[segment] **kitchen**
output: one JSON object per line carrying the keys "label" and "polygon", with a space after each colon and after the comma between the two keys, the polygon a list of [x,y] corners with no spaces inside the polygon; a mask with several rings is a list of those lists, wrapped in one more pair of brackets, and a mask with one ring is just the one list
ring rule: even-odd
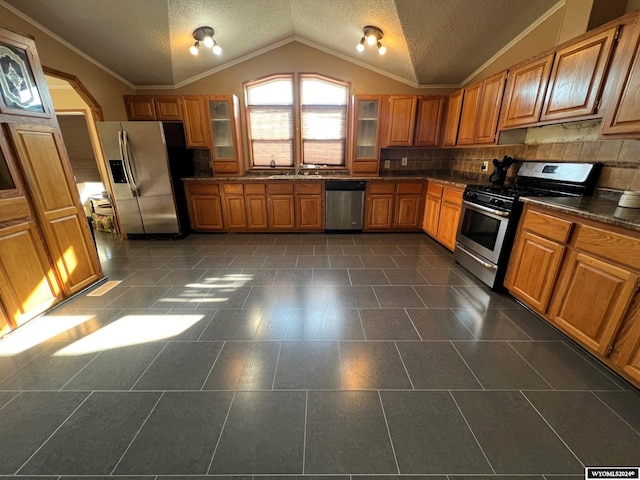
{"label": "kitchen", "polygon": [[[362,238],[321,237],[324,225],[324,182],[332,178],[326,174],[335,172],[321,171],[320,179],[314,178],[315,169],[302,170],[302,178],[289,179],[285,178],[266,179],[273,175],[270,167],[266,169],[262,177],[258,175],[237,177],[248,164],[236,162],[237,172],[228,172],[226,178],[218,174],[209,179],[198,177],[186,181],[187,191],[191,186],[198,186],[200,189],[189,194],[192,198],[195,196],[203,200],[203,221],[199,225],[205,228],[196,228],[202,231],[233,231],[234,232],[260,231],[259,227],[257,230],[249,230],[247,213],[250,211],[246,208],[251,197],[260,206],[258,209],[263,215],[262,230],[264,235],[246,233],[236,236],[206,235],[202,242],[215,242],[206,246],[204,243],[198,246],[198,242],[203,236],[197,235],[192,240],[188,236],[185,240],[185,250],[187,245],[201,252],[207,252],[204,257],[212,257],[202,259],[207,261],[210,270],[225,264],[228,269],[243,266],[250,269],[251,265],[265,265],[259,261],[277,261],[281,267],[290,260],[285,258],[271,258],[268,252],[284,251],[297,254],[297,260],[292,263],[296,267],[300,262],[310,262],[308,265],[313,265],[311,272],[294,276],[303,285],[315,282],[316,275],[335,275],[334,281],[340,274],[347,273],[351,287],[344,289],[361,292],[371,289],[375,305],[382,306],[382,310],[399,306],[393,298],[393,293],[407,293],[399,285],[405,285],[405,279],[400,280],[399,274],[408,275],[409,272],[391,272],[390,269],[383,269],[385,285],[391,286],[383,288],[374,284],[369,289],[353,289],[356,284],[352,283],[357,274],[366,274],[366,272],[360,272],[362,266],[375,265],[374,258],[370,258],[370,252],[382,251],[389,252],[382,242],[393,240],[399,242],[392,250],[399,255],[388,254],[384,260],[392,262],[386,266],[402,266],[409,270],[425,267],[425,262],[432,270],[445,270],[451,266],[447,259],[449,254],[435,242],[425,243],[414,235],[424,236],[421,234],[392,233],[427,230],[424,220],[425,203],[427,204],[431,198],[432,204],[440,206],[434,236],[437,238],[440,230],[444,235],[439,242],[451,249],[452,233],[458,230],[450,226],[441,226],[442,218],[447,218],[443,211],[459,214],[462,200],[462,188],[470,183],[486,182],[490,170],[485,173],[481,170],[484,162],[495,158],[502,159],[505,156],[515,157],[517,160],[541,160],[550,161],[587,162],[588,163],[598,162],[605,163],[599,178],[598,188],[621,191],[620,190],[637,189],[635,185],[637,141],[633,139],[633,134],[625,135],[624,133],[615,132],[612,140],[600,139],[600,137],[578,136],[579,140],[566,140],[566,137],[559,135],[553,124],[535,129],[537,131],[544,130],[542,134],[552,138],[558,134],[557,140],[552,143],[534,142],[511,146],[494,145],[494,146],[478,147],[473,139],[477,132],[471,127],[470,136],[465,137],[471,139],[471,147],[448,149],[447,148],[427,148],[413,147],[414,133],[407,135],[407,131],[395,130],[397,133],[404,133],[404,137],[395,140],[402,142],[403,140],[412,145],[403,147],[392,145],[381,147],[379,157],[376,156],[376,168],[379,170],[375,172],[366,172],[368,175],[360,172],[352,172],[356,178],[363,178],[367,185],[366,198],[375,199],[375,204],[380,205],[383,213],[374,214],[370,208],[365,207],[365,229],[375,233],[363,234]],[[558,256],[551,255],[556,251],[567,252],[567,258],[575,259],[581,275],[594,271],[594,266],[605,269],[607,279],[615,279],[623,278],[620,275],[626,275],[624,279],[629,280],[624,284],[623,289],[630,299],[634,295],[632,285],[635,287],[633,255],[628,254],[636,249],[637,234],[628,228],[633,225],[633,220],[616,220],[617,224],[611,227],[608,222],[604,228],[599,217],[592,217],[587,219],[579,215],[575,215],[575,206],[565,205],[561,210],[549,210],[549,205],[545,204],[543,199],[541,204],[526,203],[526,211],[523,217],[527,221],[521,225],[522,234],[527,234],[539,242],[534,245],[542,245],[549,256],[546,260],[557,269],[548,269],[549,274],[553,279],[542,279],[539,284],[533,286],[528,276],[523,277],[516,272],[511,274],[511,280],[507,272],[507,285],[515,296],[534,309],[546,315],[545,312],[554,312],[548,316],[555,325],[554,319],[564,320],[564,326],[556,322],[562,331],[569,331],[569,335],[590,351],[603,358],[615,359],[610,365],[633,382],[633,349],[630,346],[633,342],[627,340],[634,337],[637,321],[633,322],[636,310],[635,305],[629,308],[627,304],[609,305],[605,312],[597,312],[608,319],[617,316],[619,323],[612,328],[608,323],[604,329],[606,336],[594,339],[588,335],[579,338],[575,329],[571,333],[572,313],[575,313],[575,303],[564,309],[559,293],[552,298],[555,283],[568,292],[564,297],[573,299],[577,295],[573,291],[572,275],[567,261],[567,266],[560,268]],[[444,272],[427,272],[427,267],[423,273],[419,273],[413,278],[419,281],[412,287],[412,295],[416,295],[417,303],[401,307],[408,310],[415,307],[429,305],[437,309],[444,308],[446,310],[455,308],[441,298],[435,298],[436,291],[456,298],[455,301],[463,301],[468,307],[470,301],[486,299],[491,305],[490,310],[497,310],[501,307],[510,311],[513,303],[508,303],[506,298],[477,287],[464,287],[462,284],[455,287],[443,287],[442,290],[435,290],[440,287],[421,287],[428,279],[425,275],[433,275],[431,278],[436,279],[436,274],[444,274]],[[408,106],[410,111],[418,111],[418,106],[436,104],[436,111],[454,103],[450,100],[456,96],[446,93],[449,101],[445,102],[442,97],[433,103],[428,103],[433,98],[420,98],[420,103],[417,95],[398,92],[390,92],[394,102],[392,105],[399,107],[383,118],[395,119],[393,112],[404,112],[405,118]],[[411,319],[408,325],[412,323],[423,333],[419,326],[419,319],[411,315],[417,312],[409,311],[406,314],[396,308],[393,313],[399,315],[398,320],[393,321],[401,323],[390,323],[390,325],[398,325],[398,330],[391,333],[392,337],[383,337],[385,340],[392,338],[397,340],[395,348],[399,348],[399,355],[404,362],[411,381],[418,383],[418,375],[411,364],[411,352],[405,351],[405,345],[400,341],[402,339],[393,335],[398,335],[405,315],[408,313]],[[380,325],[380,328],[390,328],[376,316],[382,313],[374,313],[368,306],[368,300],[354,299],[354,301],[363,301],[356,304],[367,338],[376,339],[372,325]],[[268,197],[284,201],[281,205],[286,205],[283,212],[288,213],[288,218],[279,227],[282,237],[269,238],[270,222],[282,216],[274,216],[270,206],[263,207],[262,199],[268,205]],[[195,85],[190,92],[176,92],[183,97],[182,109],[202,105],[203,97],[213,92],[205,85]],[[302,470],[302,473],[361,473],[367,469],[344,467],[340,469],[337,462],[333,466],[337,468],[324,470],[320,466],[323,462],[309,457],[309,466],[315,465],[312,469]],[[481,448],[486,448],[493,473],[515,473],[514,468],[501,468],[495,451],[491,451],[486,439],[480,439]],[[278,50],[264,54],[268,57],[274,55],[291,56],[293,51],[302,50],[307,55],[312,49],[300,44],[287,44]],[[471,82],[459,95],[466,95],[469,89],[470,95],[478,95],[488,83],[482,78],[478,78],[478,82]],[[472,423],[472,431],[477,433],[481,428],[479,424],[476,424],[472,414],[469,414],[463,395],[455,395],[455,400],[460,402],[460,406],[465,416]],[[603,246],[596,241],[605,232],[615,245],[624,245],[629,247],[624,249],[625,254],[620,258],[620,252],[607,247],[608,241]],[[471,369],[479,378],[483,377],[473,360],[473,355],[470,352],[465,352],[465,347],[456,341],[456,348],[459,348],[462,355],[470,363]],[[221,240],[221,237],[230,238],[224,247],[230,260],[228,262],[211,254],[218,243],[227,240]],[[365,170],[370,169],[372,160],[368,156],[354,161],[348,167],[354,169],[357,166]],[[124,103],[120,100],[121,106],[114,103],[103,106],[105,109],[122,109],[122,112],[115,116],[105,117],[119,120],[125,120]],[[521,351],[522,356],[517,357],[520,363],[524,358],[542,372],[544,370],[537,358]],[[170,93],[161,90],[153,90],[144,93],[148,100],[150,96],[152,101],[159,100]],[[534,470],[528,467],[523,471],[528,473],[569,473],[556,465],[552,470]],[[398,473],[406,473],[412,470],[404,462],[402,452],[396,460]],[[266,254],[266,258],[258,259],[240,255],[234,256],[234,253],[251,250],[255,254],[260,251]],[[619,71],[625,61],[630,62],[630,58],[618,55],[621,50],[619,47],[614,50],[612,62],[619,62]],[[240,220],[229,223],[229,212],[234,212],[233,205],[244,205],[239,208],[235,212],[239,212]],[[305,255],[306,252],[324,252],[327,258],[317,259],[318,263],[312,262],[310,258],[315,255]],[[241,132],[236,132],[239,139],[237,150],[249,150],[242,138],[246,138]],[[339,298],[342,305],[347,305],[347,299],[341,296],[339,289],[332,290],[331,299]],[[241,245],[246,237],[247,242],[272,242],[262,247],[251,248],[250,245]],[[460,277],[465,274],[460,270],[455,269],[448,273],[454,277],[472,279],[467,281],[474,285],[472,277]],[[221,467],[217,470],[215,468],[209,471],[247,473],[250,471]],[[191,264],[185,256],[172,256],[172,260],[183,265]],[[166,298],[153,300],[160,302],[161,300],[171,300],[173,298],[175,302],[174,307],[179,311],[180,304],[171,294],[165,295]],[[613,79],[605,81],[604,91],[615,91]],[[237,91],[237,84],[223,92],[227,95],[226,101]],[[302,210],[310,213],[310,220],[300,224]],[[242,271],[239,277],[234,277],[234,284],[239,291],[247,287],[240,286]],[[620,368],[623,364],[618,360],[631,359],[629,371]],[[340,352],[345,354],[345,358],[355,359],[353,352],[350,353],[346,347],[344,352],[341,344]],[[149,244],[140,244],[140,248],[150,253],[155,247]],[[582,115],[587,131],[589,129],[589,122],[594,118],[587,115]],[[632,35],[623,33],[621,42],[627,42],[630,46]],[[389,404],[385,393],[380,401],[383,404],[383,414]],[[544,401],[532,399],[537,408],[544,410]],[[565,434],[560,434],[562,441],[570,443],[574,450],[573,442]],[[315,393],[312,396],[310,392],[308,400],[311,407],[314,401],[319,401]],[[117,278],[116,267],[106,274],[109,278]],[[618,285],[617,280],[603,288],[603,291],[611,292],[612,285]],[[339,268],[345,272],[328,272],[323,267]],[[621,338],[624,337],[627,341],[612,344],[612,337]],[[624,23],[627,32],[633,31],[633,22]],[[219,205],[219,215],[211,213],[211,206]],[[357,262],[355,258],[334,258],[343,255],[344,257],[354,257],[348,254],[357,254],[361,258]],[[392,430],[391,437],[399,433],[393,431],[395,420],[389,419]],[[247,151],[238,154],[238,158],[250,158]],[[480,473],[484,471],[482,469],[466,469],[462,471]],[[628,416],[615,417],[625,419],[626,424],[634,422]],[[116,287],[116,291],[124,295],[127,293],[123,289],[126,287]],[[295,69],[296,71],[314,71],[304,66]],[[138,303],[141,308],[148,308],[155,304]],[[401,441],[394,440],[393,443],[400,452]],[[225,436],[220,445],[230,448]],[[607,352],[611,345],[618,345],[618,350]],[[454,143],[461,138],[460,132],[465,130],[456,129],[458,138],[454,139]],[[231,162],[226,158],[222,163],[228,169]],[[212,302],[221,301],[222,297],[213,295]],[[230,420],[236,421],[234,404]],[[525,298],[527,296],[539,302],[538,304],[533,304]],[[127,92],[125,95],[139,96],[140,92]],[[595,297],[594,303],[596,307],[603,297]],[[388,141],[388,137],[378,139],[381,145]],[[414,128],[416,122],[405,122],[408,127]],[[356,382],[352,384],[366,389],[365,384]],[[179,247],[161,247],[170,252]],[[545,374],[541,375],[553,385],[554,382]],[[114,258],[119,258],[123,266],[127,263],[117,254]],[[366,92],[367,95],[374,95],[382,90]],[[593,457],[583,457],[579,454],[580,461],[587,465],[584,459]],[[515,173],[515,167],[509,171],[512,180]],[[271,280],[275,282],[280,274],[279,270]],[[595,312],[593,305],[585,306],[589,311]],[[392,473],[384,468],[379,469],[378,472]],[[602,366],[591,367],[600,373]],[[248,78],[259,78],[259,76],[243,76],[246,81]],[[434,111],[420,108],[420,113]],[[241,131],[246,131],[246,126],[241,122]],[[216,158],[212,159],[214,172],[216,166]],[[27,469],[26,471],[36,472],[34,462],[31,470]],[[421,468],[415,471],[424,473],[428,470]],[[586,285],[578,284],[575,288],[589,286],[589,282]],[[444,95],[446,92],[434,93],[433,96]],[[286,352],[284,345],[278,357]],[[373,242],[371,247],[360,242]],[[621,273],[621,264],[628,268]],[[191,220],[194,221],[193,200]],[[280,373],[276,372],[274,380],[278,380]],[[288,337],[274,337],[274,339],[282,340]],[[506,87],[509,91],[509,79],[506,80]],[[511,318],[507,325],[518,320]],[[265,328],[268,329],[269,321],[265,320]],[[526,247],[515,247],[518,252]],[[366,181],[367,176],[377,178]],[[469,317],[467,320],[471,326],[473,322]],[[601,245],[595,250],[592,247],[593,245]],[[346,75],[336,75],[339,78],[345,78]],[[220,98],[210,99],[211,101],[220,101]],[[445,124],[442,132],[448,132]],[[313,244],[305,244],[305,238]],[[551,228],[544,226],[550,221]],[[135,243],[129,242],[136,251]],[[521,386],[519,388],[532,388],[533,383],[529,387]],[[242,98],[244,95],[241,93],[235,96]],[[534,265],[538,263],[537,259],[532,260]],[[188,121],[185,120],[185,126],[189,128]],[[420,132],[427,132],[431,131],[427,128]],[[309,232],[306,236],[298,232]],[[202,163],[208,166],[208,159]],[[117,251],[121,247],[112,246]],[[322,282],[322,277],[318,277],[318,282]],[[513,348],[520,351],[517,344]],[[385,389],[379,385],[375,389]],[[277,190],[269,191],[270,186]],[[261,473],[257,470],[253,470],[252,473]],[[161,388],[161,390],[170,390],[171,388]],[[91,305],[91,302],[87,300],[86,305]],[[267,64],[272,58],[266,58]],[[284,470],[278,470],[279,473],[285,473]],[[324,53],[315,54],[323,57]],[[581,318],[581,311],[576,315]],[[538,54],[542,49],[532,53]],[[230,429],[228,435],[234,434]],[[290,471],[301,473],[296,469]],[[286,268],[281,269],[284,275]],[[132,303],[132,308],[135,308],[135,302]],[[271,389],[279,380],[270,386]],[[440,268],[432,268],[439,264]],[[597,388],[589,388],[589,390],[597,390]],[[517,289],[521,294],[514,293]],[[552,418],[545,414],[546,419]],[[310,64],[318,58],[309,61]],[[251,298],[251,292],[246,300]],[[131,473],[133,470],[123,470]],[[224,85],[224,78],[220,84]],[[394,283],[394,279],[401,283]],[[264,331],[268,338],[268,331]],[[442,474],[443,470],[436,470]],[[512,65],[503,65],[506,68]],[[417,255],[414,252],[423,252]],[[430,282],[429,285],[438,285]],[[479,332],[472,329],[477,335]],[[234,111],[232,106],[229,111]],[[386,317],[391,322],[393,319]],[[388,160],[388,168],[385,168]],[[395,175],[389,175],[392,171]],[[413,266],[409,262],[415,262]],[[406,345],[406,349],[409,349],[409,345]],[[450,385],[447,388],[455,388]],[[311,276],[305,277],[307,273]],[[321,243],[316,245],[313,242]]]}

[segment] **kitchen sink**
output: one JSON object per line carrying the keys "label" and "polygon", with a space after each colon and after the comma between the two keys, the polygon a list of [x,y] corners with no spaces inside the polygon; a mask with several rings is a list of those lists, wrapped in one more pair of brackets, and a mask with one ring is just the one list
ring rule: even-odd
{"label": "kitchen sink", "polygon": [[322,178],[322,176],[320,175],[313,175],[293,174],[284,173],[280,174],[272,175],[265,178],[270,179],[274,179],[289,178],[293,179],[310,178]]}

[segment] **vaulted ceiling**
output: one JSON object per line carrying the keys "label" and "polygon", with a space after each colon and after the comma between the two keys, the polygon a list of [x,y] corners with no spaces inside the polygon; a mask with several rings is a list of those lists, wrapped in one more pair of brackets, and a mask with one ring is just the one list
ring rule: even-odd
{"label": "vaulted ceiling", "polygon": [[[440,85],[458,85],[539,18],[558,4],[558,0],[0,0],[17,10],[135,86],[174,86],[188,83],[190,79],[235,63],[256,53],[293,40],[297,40],[381,72],[413,86]],[[215,28],[214,37],[223,50],[219,57],[208,51],[192,57],[187,50],[194,42],[192,30],[205,25]],[[383,43],[389,50],[381,57],[372,47],[359,54],[355,49],[365,25],[376,25],[384,31]]]}

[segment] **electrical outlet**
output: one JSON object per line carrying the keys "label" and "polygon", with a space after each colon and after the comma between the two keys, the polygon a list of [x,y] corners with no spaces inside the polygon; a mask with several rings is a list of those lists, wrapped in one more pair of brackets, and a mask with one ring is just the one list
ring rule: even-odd
{"label": "electrical outlet", "polygon": [[408,162],[408,158],[406,157],[402,157],[401,161],[401,165],[403,166],[407,166]]}
{"label": "electrical outlet", "polygon": [[483,171],[483,172],[488,170],[489,166],[489,162],[488,161],[484,161],[482,162],[481,171]]}
{"label": "electrical outlet", "polygon": [[390,160],[385,160],[384,163],[384,168],[386,169],[390,168]]}

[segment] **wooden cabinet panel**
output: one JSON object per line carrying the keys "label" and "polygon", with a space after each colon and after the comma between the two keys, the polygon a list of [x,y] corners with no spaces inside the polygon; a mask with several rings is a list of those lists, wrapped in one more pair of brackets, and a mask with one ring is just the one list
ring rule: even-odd
{"label": "wooden cabinet panel", "polygon": [[394,208],[393,210],[394,196],[392,195],[378,194],[368,194],[365,209],[365,229],[382,229],[387,230],[392,228],[393,224]]}
{"label": "wooden cabinet panel", "polygon": [[461,89],[449,95],[446,108],[446,112],[444,126],[443,140],[442,142],[443,146],[451,146],[456,145],[462,105],[464,94],[464,90]]}
{"label": "wooden cabinet panel", "polygon": [[461,212],[461,206],[451,203],[442,201],[440,209],[440,213],[438,227],[437,239],[450,250],[454,250],[455,248],[456,238],[459,220]]}
{"label": "wooden cabinet panel", "polygon": [[553,290],[565,249],[563,245],[540,237],[527,231],[521,231],[512,254],[506,276],[505,283],[511,294],[539,312],[544,313],[547,309],[551,294]]}
{"label": "wooden cabinet panel", "polygon": [[387,131],[387,137],[386,146],[411,146],[413,142],[417,104],[417,97],[409,95],[392,95],[390,98]]}
{"label": "wooden cabinet panel", "polygon": [[246,208],[247,212],[247,226],[249,230],[266,230],[268,226],[267,205],[266,196],[263,194],[247,194],[245,197]]}
{"label": "wooden cabinet panel", "polygon": [[181,100],[180,96],[166,95],[154,97],[154,101],[157,120],[166,121],[182,121],[182,113]]}
{"label": "wooden cabinet panel", "polygon": [[461,112],[460,122],[458,132],[457,145],[468,145],[473,144],[474,138],[474,133],[482,86],[481,82],[468,86],[464,91],[464,95]]}
{"label": "wooden cabinet panel", "polygon": [[39,314],[56,303],[61,297],[57,279],[51,268],[43,246],[33,221],[0,229],[0,298],[6,309],[9,320],[19,325]]}
{"label": "wooden cabinet panel", "polygon": [[240,135],[239,110],[239,101],[235,95],[214,95],[206,97],[205,108],[211,143],[211,152],[214,173],[221,175],[242,175],[244,171],[244,161],[242,143]]}
{"label": "wooden cabinet panel", "polygon": [[539,121],[554,56],[552,53],[539,59],[511,68],[508,77],[502,107],[501,127],[506,128],[516,127],[535,123]]}
{"label": "wooden cabinet panel", "polygon": [[557,51],[555,57],[540,121],[556,120],[588,115],[595,113],[598,99],[600,95],[606,70],[608,66],[612,51],[617,28],[612,28],[604,32]]}
{"label": "wooden cabinet panel", "polygon": [[562,243],[567,243],[573,223],[569,221],[547,214],[527,209],[527,210],[521,221],[525,228],[529,231],[540,235],[546,238]]}
{"label": "wooden cabinet panel", "polygon": [[182,97],[183,119],[184,123],[186,140],[187,146],[191,148],[210,148],[208,119],[205,115],[204,108],[204,102],[203,97],[196,95]]}
{"label": "wooden cabinet panel", "polygon": [[633,31],[630,46],[631,52],[626,63],[621,66],[621,70],[613,96],[615,102],[609,107],[605,117],[601,133],[605,135],[628,135],[636,137],[640,134],[640,93],[640,22],[637,22]]}
{"label": "wooden cabinet panel", "polygon": [[222,230],[224,227],[223,223],[222,204],[221,199],[219,195],[202,196],[198,195],[191,195],[189,201],[189,211],[191,222],[191,226],[194,230],[203,231],[211,231]]}
{"label": "wooden cabinet panel", "polygon": [[292,230],[295,228],[294,199],[293,194],[270,194],[268,197],[268,215],[269,229]]}
{"label": "wooden cabinet panel", "polygon": [[586,225],[580,225],[578,228],[575,243],[575,249],[580,251],[589,252],[602,258],[640,270],[640,240],[639,238],[612,232],[603,228],[598,228]]}
{"label": "wooden cabinet panel", "polygon": [[245,199],[243,194],[225,194],[223,197],[223,216],[225,229],[234,230],[241,230],[247,228],[247,221]]}
{"label": "wooden cabinet panel", "polygon": [[502,100],[506,76],[506,71],[504,71],[485,79],[482,84],[482,90],[476,120],[473,144],[491,144],[496,142],[497,138],[496,139],[500,108]]}
{"label": "wooden cabinet panel", "polygon": [[418,116],[416,126],[414,146],[440,146],[442,119],[445,101],[445,97],[441,96],[424,96],[419,98],[418,109]]}
{"label": "wooden cabinet panel", "polygon": [[586,254],[571,252],[563,269],[551,307],[550,317],[553,322],[585,346],[604,357],[630,303],[638,281],[638,276],[624,269],[613,266]]}
{"label": "wooden cabinet panel", "polygon": [[463,190],[458,188],[446,187],[440,184],[433,182],[428,182],[425,209],[422,226],[424,232],[431,236],[453,252],[455,248],[457,232],[462,208],[462,198]]}
{"label": "wooden cabinet panel", "polygon": [[127,112],[127,119],[133,121],[142,121],[157,120],[153,96],[133,95],[125,95],[124,99]]}
{"label": "wooden cabinet panel", "polygon": [[396,229],[409,230],[415,230],[420,228],[422,196],[414,194],[412,195],[397,195],[395,199],[395,205],[394,226]]}
{"label": "wooden cabinet panel", "polygon": [[52,255],[55,266],[64,291],[68,295],[75,293],[103,277],[97,254],[72,176],[68,159],[59,133],[51,127],[10,125],[10,127],[18,158],[25,172],[25,180],[29,186],[46,241]]}
{"label": "wooden cabinet panel", "polygon": [[353,99],[353,137],[352,150],[349,155],[351,159],[350,164],[350,174],[378,175],[379,167],[379,156],[383,123],[382,118],[383,114],[384,96],[378,95],[355,95]]}
{"label": "wooden cabinet panel", "polygon": [[431,194],[428,192],[426,196],[423,224],[423,231],[434,238],[437,237],[441,203],[441,196]]}
{"label": "wooden cabinet panel", "polygon": [[612,359],[617,367],[623,371],[637,386],[640,385],[640,295],[636,294],[632,303],[627,312],[625,323],[618,334],[615,339],[615,346]]}
{"label": "wooden cabinet panel", "polygon": [[324,228],[323,201],[323,197],[320,195],[300,195],[296,197],[296,205],[297,227],[302,230],[321,230]]}

